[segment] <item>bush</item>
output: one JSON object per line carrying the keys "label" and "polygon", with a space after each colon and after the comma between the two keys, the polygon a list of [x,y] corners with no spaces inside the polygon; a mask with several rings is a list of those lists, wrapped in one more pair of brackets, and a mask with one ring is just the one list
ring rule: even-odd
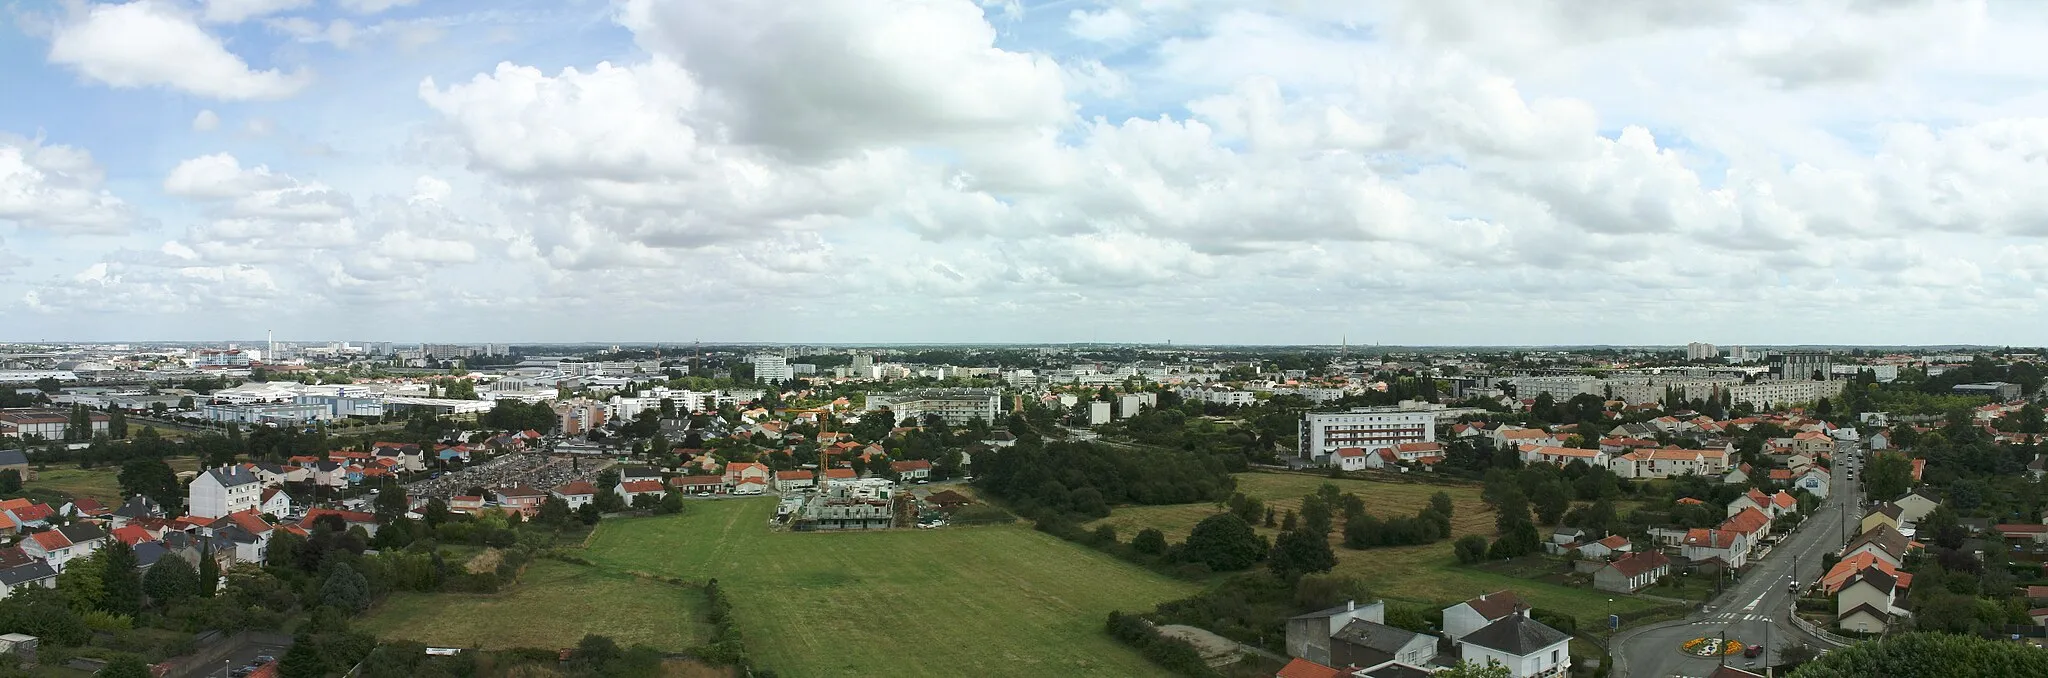
{"label": "bush", "polygon": [[1486,559],[1488,548],[1488,543],[1484,537],[1477,535],[1467,535],[1457,540],[1454,544],[1454,549],[1458,562],[1462,564],[1472,564],[1480,562]]}
{"label": "bush", "polygon": [[1148,622],[1137,616],[1113,611],[1107,616],[1106,631],[1119,642],[1137,649],[1152,662],[1177,675],[1192,678],[1217,678],[1221,675],[1207,665],[1198,651],[1188,642],[1162,635]]}

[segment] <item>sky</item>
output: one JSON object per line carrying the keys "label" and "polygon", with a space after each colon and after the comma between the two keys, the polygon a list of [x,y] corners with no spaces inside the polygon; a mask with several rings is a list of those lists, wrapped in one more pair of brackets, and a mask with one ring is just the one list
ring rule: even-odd
{"label": "sky", "polygon": [[1282,344],[2048,344],[2048,69],[2048,3],[1981,0],[831,0],[490,0],[144,0],[128,2],[0,3],[0,341],[281,339],[467,342],[1144,342]]}

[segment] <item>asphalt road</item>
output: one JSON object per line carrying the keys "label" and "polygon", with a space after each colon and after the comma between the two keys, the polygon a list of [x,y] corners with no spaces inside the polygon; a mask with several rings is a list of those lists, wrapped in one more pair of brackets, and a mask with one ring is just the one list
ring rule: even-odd
{"label": "asphalt road", "polygon": [[[1804,587],[1819,578],[1822,556],[1843,546],[1860,514],[1859,484],[1848,481],[1844,463],[1837,466],[1828,500],[1791,534],[1782,539],[1761,559],[1752,558],[1752,569],[1683,623],[1618,633],[1615,653],[1617,678],[1693,678],[1707,676],[1719,666],[1719,660],[1694,657],[1681,652],[1681,644],[1695,638],[1723,638],[1766,647],[1766,656],[1751,660],[1739,655],[1727,658],[1728,663],[1760,671],[1782,649],[1799,641],[1819,650],[1826,648],[1792,626],[1789,620],[1794,597],[1787,587],[1794,574]],[[1839,448],[1836,459],[1845,459],[1850,446]]]}

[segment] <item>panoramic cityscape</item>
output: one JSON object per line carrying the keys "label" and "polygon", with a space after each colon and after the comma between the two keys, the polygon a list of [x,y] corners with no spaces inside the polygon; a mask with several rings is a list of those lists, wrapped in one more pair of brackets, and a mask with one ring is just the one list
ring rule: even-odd
{"label": "panoramic cityscape", "polygon": [[2048,678],[2048,184],[2048,2],[1964,0],[12,0],[0,12],[0,678]]}

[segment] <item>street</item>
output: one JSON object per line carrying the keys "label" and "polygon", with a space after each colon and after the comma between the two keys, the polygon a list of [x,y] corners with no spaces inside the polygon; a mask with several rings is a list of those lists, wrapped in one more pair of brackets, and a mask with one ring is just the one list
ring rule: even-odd
{"label": "street", "polygon": [[1765,647],[1765,656],[1751,660],[1738,655],[1727,657],[1727,663],[1759,671],[1785,647],[1799,641],[1819,650],[1831,648],[1795,628],[1789,620],[1794,596],[1788,589],[1789,576],[1808,586],[1821,575],[1822,556],[1843,546],[1861,515],[1858,484],[1849,480],[1845,461],[1857,447],[1852,444],[1839,445],[1828,500],[1760,560],[1755,560],[1739,581],[1681,623],[1652,626],[1640,631],[1619,633],[1612,653],[1617,666],[1614,675],[1653,678],[1708,676],[1721,664],[1721,660],[1695,657],[1681,652],[1681,644],[1696,638],[1722,638]]}

